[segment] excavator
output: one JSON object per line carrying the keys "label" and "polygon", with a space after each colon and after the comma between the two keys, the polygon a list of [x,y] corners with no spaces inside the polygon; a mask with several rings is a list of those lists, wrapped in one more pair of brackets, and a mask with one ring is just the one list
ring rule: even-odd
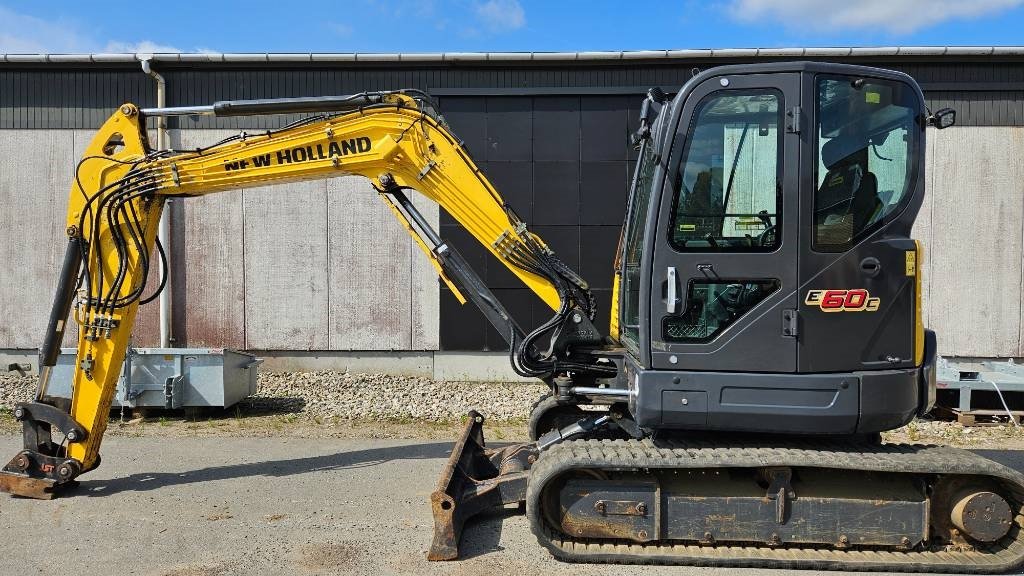
{"label": "excavator", "polygon": [[[880,435],[928,412],[935,399],[936,336],[922,323],[922,246],[909,235],[925,194],[925,134],[955,124],[955,110],[928,111],[920,87],[904,73],[844,64],[793,62],[718,67],[697,73],[671,98],[657,87],[647,93],[633,142],[639,151],[615,265],[611,321],[607,335],[594,327],[595,305],[586,281],[564,264],[503,200],[423,91],[401,90],[318,97],[215,102],[211,105],[144,109],[125,103],[101,127],[74,170],[66,222],[68,244],[41,353],[37,395],[13,410],[23,429],[24,447],[0,471],[0,489],[23,497],[51,498],[100,465],[100,445],[138,306],[154,297],[145,290],[150,268],[166,258],[156,234],[165,199],[205,195],[236,188],[349,175],[366,176],[460,301],[474,303],[508,342],[511,367],[550,386],[529,415],[529,443],[487,447],[481,414],[471,411],[431,498],[435,524],[429,560],[455,560],[466,521],[495,508],[520,506],[541,546],[563,561],[861,570],[997,573],[1024,566],[1024,474],[967,451],[944,447],[882,443]],[[553,310],[550,320],[526,331],[409,199],[411,189],[436,202]],[[146,119],[188,115],[230,116],[308,114],[279,129],[241,134],[192,150],[153,149],[147,140]],[[70,320],[80,327],[71,400],[62,401],[46,393],[62,338]]]}

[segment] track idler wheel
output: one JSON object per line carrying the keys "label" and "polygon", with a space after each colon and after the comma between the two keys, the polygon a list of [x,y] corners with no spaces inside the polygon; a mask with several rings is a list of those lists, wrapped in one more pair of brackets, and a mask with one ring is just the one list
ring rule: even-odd
{"label": "track idler wheel", "polygon": [[952,524],[966,536],[974,540],[987,543],[996,541],[1006,536],[1012,525],[1012,512],[1006,500],[994,492],[964,489],[955,498],[950,517]]}
{"label": "track idler wheel", "polygon": [[972,476],[944,476],[937,481],[932,496],[932,523],[937,536],[954,545],[972,547],[974,543],[983,544],[995,542],[1005,537],[1013,525],[1013,513],[1009,504],[1004,496],[1000,495],[998,483],[982,477]]}

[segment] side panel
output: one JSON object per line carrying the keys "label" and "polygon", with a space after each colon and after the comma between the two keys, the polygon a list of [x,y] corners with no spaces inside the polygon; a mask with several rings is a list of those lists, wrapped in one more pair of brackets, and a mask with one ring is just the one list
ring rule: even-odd
{"label": "side panel", "polygon": [[710,430],[786,434],[815,434],[842,435],[856,433],[871,433],[898,428],[913,419],[920,406],[921,368],[822,374],[790,374],[645,370],[629,364],[627,370],[636,383],[637,393],[631,400],[631,409],[641,427],[657,429]]}

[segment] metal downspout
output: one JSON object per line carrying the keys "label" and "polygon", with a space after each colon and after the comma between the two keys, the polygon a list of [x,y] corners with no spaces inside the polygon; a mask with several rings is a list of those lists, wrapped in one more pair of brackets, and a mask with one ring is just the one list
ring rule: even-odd
{"label": "metal downspout", "polygon": [[[170,240],[170,209],[172,201],[168,198],[159,223],[158,238],[164,249],[167,259],[167,268],[161,271],[168,279],[159,297],[160,346],[164,348],[170,347],[172,342],[171,319],[172,312],[171,305],[172,287],[170,273],[172,258]],[[161,108],[166,107],[166,83],[165,78],[151,68],[151,60],[147,58],[140,61],[143,72],[152,77],[156,83],[156,107]],[[164,150],[169,148],[166,117],[157,117],[157,130],[156,149]]]}

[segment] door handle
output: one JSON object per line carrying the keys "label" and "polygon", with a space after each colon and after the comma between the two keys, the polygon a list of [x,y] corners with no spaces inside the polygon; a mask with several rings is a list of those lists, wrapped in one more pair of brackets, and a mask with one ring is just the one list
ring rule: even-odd
{"label": "door handle", "polygon": [[866,257],[860,263],[861,269],[863,273],[870,277],[875,277],[881,272],[881,263],[876,257]]}
{"label": "door handle", "polygon": [[677,286],[677,273],[675,267],[667,267],[667,288],[666,305],[667,313],[672,314],[676,313],[676,307],[678,303]]}

